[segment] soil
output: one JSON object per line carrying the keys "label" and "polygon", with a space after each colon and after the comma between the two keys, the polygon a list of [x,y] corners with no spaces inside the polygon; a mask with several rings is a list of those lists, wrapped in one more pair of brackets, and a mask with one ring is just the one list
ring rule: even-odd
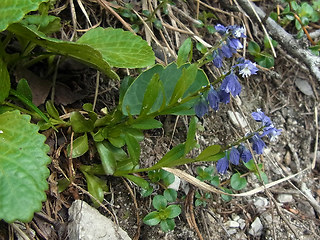
{"label": "soil", "polygon": [[[263,155],[256,159],[263,164],[270,183],[296,173],[300,173],[288,181],[284,181],[265,191],[245,197],[235,197],[229,202],[222,200],[220,196],[212,193],[206,207],[194,207],[192,194],[199,189],[184,181],[179,190],[178,201],[182,207],[182,214],[175,220],[176,224],[174,231],[167,233],[162,232],[159,226],[151,227],[142,223],[142,219],[147,213],[154,211],[151,202],[153,196],[145,198],[141,197],[139,187],[124,179],[113,177],[106,177],[110,190],[105,196],[105,207],[109,209],[117,219],[117,223],[133,238],[144,239],[264,239],[320,239],[320,206],[320,152],[315,147],[317,141],[315,117],[320,89],[319,84],[306,70],[290,58],[290,53],[285,53],[279,45],[276,50],[279,54],[272,69],[261,68],[257,75],[241,80],[243,89],[239,98],[232,99],[230,104],[221,106],[218,112],[211,111],[200,120],[204,130],[196,132],[199,148],[192,151],[189,157],[195,157],[206,147],[213,144],[227,145],[257,127],[250,114],[260,108],[271,118],[277,128],[282,129],[282,133],[276,141],[268,142],[268,147]],[[67,239],[66,226],[68,222],[68,209],[75,199],[82,199],[91,204],[90,197],[81,189],[87,189],[84,177],[78,169],[81,164],[95,163],[99,162],[93,149],[86,155],[74,160],[73,167],[76,174],[74,184],[59,194],[56,181],[63,179],[62,170],[68,173],[70,165],[66,156],[66,146],[70,141],[71,129],[64,129],[55,134],[49,131],[45,132],[48,137],[47,143],[51,146],[50,154],[53,160],[50,166],[51,174],[48,180],[50,186],[47,192],[48,199],[43,205],[42,212],[36,214],[32,222],[27,224],[26,234],[30,236],[33,231],[36,239]],[[69,60],[61,66],[58,72],[57,85],[62,92],[58,97],[59,101],[55,103],[60,111],[70,112],[75,109],[80,109],[83,103],[94,101],[96,71]],[[166,116],[158,118],[165,124],[161,130],[145,131],[145,139],[141,144],[141,167],[150,167],[175,145],[185,141],[189,117]],[[234,11],[237,6],[225,6],[224,1],[205,1],[211,8],[200,5],[200,13],[204,11],[214,13],[217,19],[209,18],[207,24],[241,24],[240,19],[245,19],[249,32],[247,41],[254,40],[259,42],[263,33],[259,24],[249,22],[242,12]],[[96,110],[106,107],[110,110],[114,108],[118,100],[119,83],[101,76]],[[105,14],[95,1],[82,1],[92,20],[102,20],[101,26],[123,27],[116,17],[110,13]],[[187,27],[198,33],[204,41],[213,44],[215,37],[203,28],[195,28],[188,18],[182,16],[173,8],[177,20],[163,13],[161,21],[173,24],[179,20]],[[196,19],[197,6],[195,1],[174,1],[176,6],[192,18]],[[177,52],[176,41],[182,42],[188,35],[167,29],[166,38],[173,50]],[[55,13],[66,23],[63,29],[68,36],[72,35],[72,27],[67,23],[72,19],[68,5],[65,10]],[[200,162],[179,168],[194,176],[198,166],[215,166],[215,163]],[[247,192],[262,185],[254,174],[247,175],[248,185],[241,192]],[[11,228],[4,222],[0,222],[0,239],[8,239],[13,236]],[[238,112],[250,124],[243,128],[230,118],[230,112]],[[78,25],[86,29],[87,23],[81,10],[75,2]],[[204,69],[211,81],[220,73],[209,63]],[[297,81],[303,81],[305,87],[311,86],[312,95],[307,95],[301,87],[297,87]],[[140,14],[143,8],[140,1],[124,1],[131,3]],[[154,32],[163,48],[167,45],[155,27]],[[262,228],[254,234],[251,227],[260,220]],[[220,175],[220,181],[227,181],[233,172],[229,169],[226,175]],[[267,9],[273,3],[261,3],[260,8]],[[122,77],[126,75],[126,71],[120,69],[116,72]],[[67,1],[56,2],[56,8],[63,6]],[[316,156],[316,166],[313,170],[309,168]],[[110,214],[100,207],[101,213],[110,218]],[[140,30],[138,34],[146,38],[145,30]],[[286,30],[294,34],[293,27],[289,25]],[[72,92],[68,99],[62,91]],[[163,191],[162,186],[157,186],[157,194]],[[192,217],[194,217],[196,225],[189,224]],[[116,1],[114,6],[120,6],[122,1]],[[138,75],[136,71],[130,70],[131,75]],[[157,56],[165,61],[164,55]],[[235,14],[236,18],[231,17],[229,13]],[[227,12],[216,11],[212,9],[219,9]],[[288,200],[281,203],[283,197]],[[123,18],[129,23],[129,19]]]}

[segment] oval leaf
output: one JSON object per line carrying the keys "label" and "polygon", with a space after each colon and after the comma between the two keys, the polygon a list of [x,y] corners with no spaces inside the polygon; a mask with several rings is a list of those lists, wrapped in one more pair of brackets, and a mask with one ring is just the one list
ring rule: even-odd
{"label": "oval leaf", "polygon": [[153,212],[152,212],[148,214],[143,218],[143,222],[148,225],[153,226],[154,226],[160,223],[161,219],[159,217],[159,213],[155,211]]}
{"label": "oval leaf", "polygon": [[77,42],[83,44],[90,46],[101,53],[104,59],[109,62],[112,66],[116,67],[127,68],[140,68],[149,66],[154,64],[155,59],[154,54],[151,47],[140,37],[135,35],[130,32],[119,29],[108,28],[106,29],[99,27],[89,31],[82,36]]}
{"label": "oval leaf", "polygon": [[236,173],[232,175],[230,185],[231,183],[231,187],[236,190],[240,190],[246,187],[247,183],[246,179],[242,177],[241,177],[240,173]]}
{"label": "oval leaf", "polygon": [[4,113],[0,115],[0,153],[0,201],[1,205],[0,210],[0,219],[4,219],[7,222],[12,222],[18,220],[25,222],[31,221],[34,212],[41,210],[42,202],[46,200],[46,195],[44,191],[49,187],[46,179],[49,175],[49,171],[46,165],[50,162],[50,158],[46,154],[49,150],[48,146],[44,144],[45,136],[38,133],[39,127],[30,123],[30,116],[26,115],[21,115],[18,110]]}
{"label": "oval leaf", "polygon": [[[1,85],[0,92],[0,103],[1,103],[8,97],[10,89],[10,77],[8,72],[7,67],[1,57],[0,59],[0,87]],[[0,7],[0,11],[1,13],[1,9]]]}
{"label": "oval leaf", "polygon": [[37,10],[39,6],[40,3],[48,1],[46,0],[31,0],[27,1],[21,0],[2,0],[0,4],[0,32],[5,30],[11,23],[14,23],[20,21],[23,17],[26,14],[31,11]]}
{"label": "oval leaf", "polygon": [[[81,156],[85,154],[89,149],[87,134],[84,134],[84,135],[77,138],[73,141],[72,158],[76,158]],[[70,143],[67,148],[68,155],[70,156],[71,147]]]}

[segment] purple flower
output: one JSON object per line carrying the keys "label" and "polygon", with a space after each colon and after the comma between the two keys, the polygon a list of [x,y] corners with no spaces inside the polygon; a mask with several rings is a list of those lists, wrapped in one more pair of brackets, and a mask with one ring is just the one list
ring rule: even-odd
{"label": "purple flower", "polygon": [[219,96],[218,92],[212,87],[214,86],[211,86],[208,94],[208,99],[210,107],[216,111],[218,110],[219,106],[220,99]]}
{"label": "purple flower", "polygon": [[238,80],[237,76],[233,73],[230,73],[230,74],[226,76],[222,83],[220,89],[226,91],[224,92],[230,93],[234,96],[239,95],[241,91],[241,85]]}
{"label": "purple flower", "polygon": [[262,122],[262,125],[266,127],[267,127],[273,124],[270,118],[264,114],[265,113],[260,110],[262,109],[257,109],[257,112],[254,112],[251,114],[255,121],[260,122]]}
{"label": "purple flower", "polygon": [[229,48],[229,46],[225,44],[222,44],[221,49],[221,50],[223,54],[223,56],[225,56],[227,58],[231,58],[233,56],[233,52],[232,48]]}
{"label": "purple flower", "polygon": [[237,148],[233,147],[232,148],[230,151],[230,156],[229,154],[230,161],[232,164],[237,165],[239,164],[240,156],[240,154]]}
{"label": "purple flower", "polygon": [[217,24],[215,27],[215,29],[219,34],[224,35],[226,32],[227,34],[228,29],[222,25],[221,24]]}
{"label": "purple flower", "polygon": [[195,105],[195,112],[198,117],[201,118],[209,111],[208,104],[207,100],[201,95],[199,100],[198,101]]}
{"label": "purple flower", "polygon": [[253,158],[251,153],[249,149],[248,149],[242,144],[241,144],[238,146],[238,150],[240,154],[240,159],[241,157],[242,161],[246,163]]}
{"label": "purple flower", "polygon": [[256,68],[256,63],[252,63],[250,60],[246,60],[241,63],[237,64],[237,65],[239,68],[239,72],[242,76],[243,77],[247,77],[253,75],[251,74],[256,74],[256,73],[258,70],[257,66]]}
{"label": "purple flower", "polygon": [[220,101],[221,102],[226,104],[230,102],[230,93],[228,93],[225,91],[220,89],[218,92],[219,97]]}
{"label": "purple flower", "polygon": [[223,55],[221,51],[221,49],[218,49],[214,51],[213,54],[213,63],[215,67],[220,68],[222,67]]}
{"label": "purple flower", "polygon": [[218,160],[216,167],[218,172],[222,174],[225,174],[229,166],[229,161],[227,156],[227,152],[225,156],[225,157],[222,158]]}
{"label": "purple flower", "polygon": [[233,36],[236,38],[244,38],[247,36],[243,33],[245,33],[245,29],[242,27],[235,25],[230,26],[228,27],[228,31],[231,31]]}
{"label": "purple flower", "polygon": [[253,137],[248,141],[252,142],[252,147],[254,151],[258,154],[262,154],[263,152],[263,150],[266,145],[257,132],[256,134],[255,132],[255,136],[254,134]]}
{"label": "purple flower", "polygon": [[282,130],[280,129],[276,129],[273,124],[272,124],[268,126],[263,129],[263,132],[261,136],[262,137],[267,135],[271,141],[275,140],[276,139],[278,135],[280,135]]}
{"label": "purple flower", "polygon": [[234,49],[234,54],[236,51],[237,50],[243,48],[243,46],[240,41],[239,39],[235,38],[229,38],[227,39],[227,43],[229,47],[229,48]]}

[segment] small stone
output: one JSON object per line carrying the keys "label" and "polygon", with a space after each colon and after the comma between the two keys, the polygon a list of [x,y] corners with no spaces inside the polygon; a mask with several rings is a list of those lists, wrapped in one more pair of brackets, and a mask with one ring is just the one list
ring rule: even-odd
{"label": "small stone", "polygon": [[258,216],[251,225],[251,228],[249,230],[249,234],[256,237],[256,236],[260,236],[262,234],[263,226]]}
{"label": "small stone", "polygon": [[288,152],[286,153],[284,159],[284,163],[287,165],[285,166],[289,166],[291,162],[291,155],[290,151],[286,151]]}
{"label": "small stone", "polygon": [[91,206],[85,202],[80,200],[76,200],[68,210],[69,214],[69,218],[68,231],[70,240],[121,240],[131,240],[127,233],[118,226],[111,220],[99,213],[99,211]]}
{"label": "small stone", "polygon": [[237,112],[227,111],[229,117],[232,123],[233,124],[237,127],[238,127],[242,126],[240,127],[245,128],[247,126],[247,122],[245,120],[241,115],[239,112]]}
{"label": "small stone", "polygon": [[231,214],[232,220],[237,221],[241,218],[236,214],[234,213],[232,215]]}
{"label": "small stone", "polygon": [[268,204],[268,200],[265,198],[261,197],[257,197],[254,201],[254,205],[257,206],[255,207],[263,211]]}
{"label": "small stone", "polygon": [[238,222],[241,230],[243,230],[244,229],[246,225],[246,221],[243,219],[239,219]]}
{"label": "small stone", "polygon": [[232,235],[237,233],[237,230],[235,229],[228,229],[227,232],[229,235]]}
{"label": "small stone", "polygon": [[277,197],[278,202],[283,203],[292,202],[293,200],[293,199],[292,195],[288,194],[279,194]]}
{"label": "small stone", "polygon": [[225,223],[225,224],[227,227],[234,228],[238,228],[240,226],[238,222],[230,220]]}

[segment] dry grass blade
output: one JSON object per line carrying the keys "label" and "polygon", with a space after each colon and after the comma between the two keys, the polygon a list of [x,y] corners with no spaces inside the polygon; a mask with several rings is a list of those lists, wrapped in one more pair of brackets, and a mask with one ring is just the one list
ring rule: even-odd
{"label": "dry grass blade", "polygon": [[173,174],[195,186],[205,191],[213,192],[214,193],[221,194],[238,197],[242,197],[254,195],[254,194],[265,191],[265,189],[267,189],[277,185],[290,179],[295,177],[300,174],[308,170],[310,170],[310,166],[301,171],[297,173],[278,180],[267,184],[264,185],[266,186],[261,186],[252,190],[243,193],[235,194],[229,194],[215,188],[210,185],[205,183],[185,172],[181,170],[177,169],[170,168],[164,167],[163,169]]}

